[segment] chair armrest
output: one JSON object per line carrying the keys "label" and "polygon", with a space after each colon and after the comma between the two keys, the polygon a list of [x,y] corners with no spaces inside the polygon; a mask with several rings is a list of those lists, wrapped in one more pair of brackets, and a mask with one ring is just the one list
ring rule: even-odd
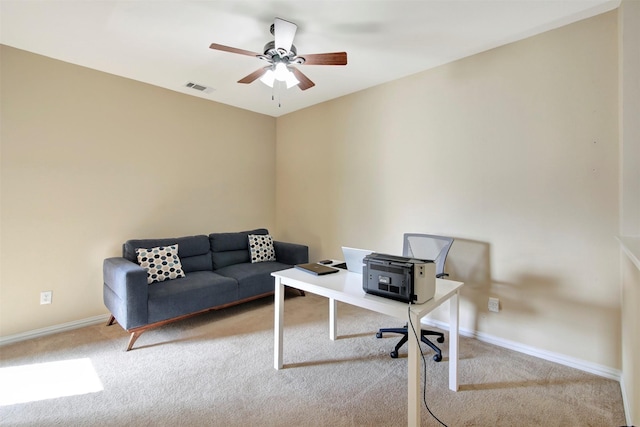
{"label": "chair armrest", "polygon": [[105,304],[122,327],[127,330],[131,328],[148,324],[148,309],[147,305],[148,295],[147,273],[145,269],[134,263],[122,257],[106,258],[103,263],[103,278],[104,282],[103,296]]}
{"label": "chair armrest", "polygon": [[276,256],[276,260],[279,262],[291,265],[306,263],[308,263],[308,246],[299,244],[276,241],[274,241],[274,248]]}

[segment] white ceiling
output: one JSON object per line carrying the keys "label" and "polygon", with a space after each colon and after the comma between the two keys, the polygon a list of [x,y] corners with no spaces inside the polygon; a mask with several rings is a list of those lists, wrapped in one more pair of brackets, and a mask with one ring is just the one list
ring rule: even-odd
{"label": "white ceiling", "polygon": [[[617,8],[621,0],[280,0],[162,1],[142,0],[0,0],[0,43],[49,57],[275,117],[446,63]],[[298,66],[317,86],[305,91],[294,88],[279,92],[281,106],[271,100],[273,90],[258,81],[247,86],[235,82],[265,64],[257,58],[208,49],[212,42],[261,53],[265,43],[274,38],[268,30],[275,16],[297,23],[298,27],[294,42],[299,54],[344,51],[348,53],[348,66]],[[215,89],[210,93],[202,93],[185,87],[186,82],[194,82]]]}

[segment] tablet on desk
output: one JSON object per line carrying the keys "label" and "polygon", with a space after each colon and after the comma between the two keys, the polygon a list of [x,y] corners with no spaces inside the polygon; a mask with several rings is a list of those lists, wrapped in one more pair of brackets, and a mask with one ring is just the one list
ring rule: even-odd
{"label": "tablet on desk", "polygon": [[296,268],[315,275],[324,275],[338,272],[338,269],[316,263],[308,263],[306,264],[301,264],[295,265],[295,269]]}

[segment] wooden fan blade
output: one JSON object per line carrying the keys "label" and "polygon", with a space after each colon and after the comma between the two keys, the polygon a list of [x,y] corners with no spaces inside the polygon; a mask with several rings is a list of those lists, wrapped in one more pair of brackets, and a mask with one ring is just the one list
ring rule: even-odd
{"label": "wooden fan blade", "polygon": [[253,56],[256,57],[261,55],[258,53],[245,50],[231,47],[218,44],[214,43],[213,42],[210,46],[211,49],[223,51],[227,52],[240,54],[249,56]]}
{"label": "wooden fan blade", "polygon": [[305,59],[304,65],[347,65],[347,52],[334,52],[332,53],[297,55]]}
{"label": "wooden fan blade", "polygon": [[292,67],[291,66],[291,70],[300,83],[299,82],[298,86],[301,90],[305,90],[315,86],[315,83],[310,80],[309,78],[296,68]]}
{"label": "wooden fan blade", "polygon": [[242,83],[247,84],[251,83],[262,76],[266,71],[266,70],[270,68],[269,66],[258,69],[258,70],[255,71],[238,81],[238,83]]}

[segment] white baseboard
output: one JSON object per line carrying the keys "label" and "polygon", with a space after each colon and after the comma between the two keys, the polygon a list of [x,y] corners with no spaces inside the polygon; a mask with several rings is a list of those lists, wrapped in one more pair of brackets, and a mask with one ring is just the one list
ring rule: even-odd
{"label": "white baseboard", "polygon": [[[552,352],[525,345],[521,343],[516,342],[497,337],[481,332],[460,328],[458,333],[463,336],[470,337],[501,347],[567,366],[620,382],[622,375],[621,371],[610,367]],[[448,323],[432,319],[428,319],[423,318],[421,323],[445,330],[449,329]]]}
{"label": "white baseboard", "polygon": [[111,315],[105,314],[75,321],[65,323],[22,333],[0,337],[0,346],[22,341],[35,338],[71,330],[102,323],[106,323],[110,316]]}
{"label": "white baseboard", "polygon": [[624,378],[622,375],[620,382],[621,389],[623,401],[624,411],[625,411],[626,425],[628,426],[632,426],[630,402],[627,397],[626,388]]}

